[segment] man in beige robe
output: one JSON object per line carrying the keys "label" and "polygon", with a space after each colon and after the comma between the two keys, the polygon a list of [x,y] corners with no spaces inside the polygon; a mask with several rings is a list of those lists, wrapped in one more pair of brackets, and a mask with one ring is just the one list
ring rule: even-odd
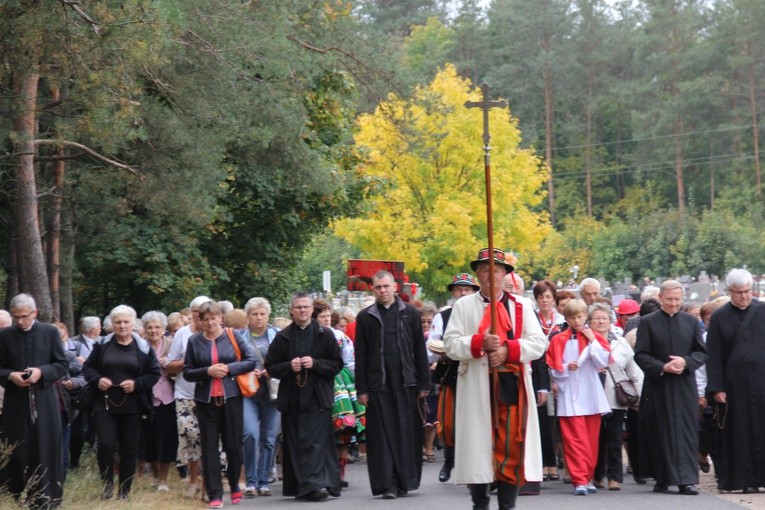
{"label": "man in beige robe", "polygon": [[[474,510],[487,510],[489,501],[488,490],[490,482],[498,481],[499,510],[514,508],[519,486],[526,480],[539,481],[542,477],[542,460],[537,413],[531,408],[536,402],[532,384],[530,362],[544,355],[548,342],[535,315],[531,302],[525,298],[511,295],[501,290],[504,276],[514,268],[506,261],[502,250],[494,249],[495,275],[489,273],[489,250],[484,248],[470,265],[478,276],[481,291],[456,301],[444,336],[445,352],[450,358],[461,361],[457,384],[455,458],[455,483],[469,485]],[[492,277],[495,282],[498,322],[498,332],[488,332],[490,281]],[[497,369],[497,378],[490,376],[490,367]]]}

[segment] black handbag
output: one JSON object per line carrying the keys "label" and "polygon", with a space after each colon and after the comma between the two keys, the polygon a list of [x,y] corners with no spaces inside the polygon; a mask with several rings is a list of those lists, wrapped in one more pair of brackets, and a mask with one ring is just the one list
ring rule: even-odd
{"label": "black handbag", "polygon": [[72,398],[72,403],[75,408],[80,411],[85,411],[91,408],[98,392],[97,386],[91,384],[87,384],[79,390]]}

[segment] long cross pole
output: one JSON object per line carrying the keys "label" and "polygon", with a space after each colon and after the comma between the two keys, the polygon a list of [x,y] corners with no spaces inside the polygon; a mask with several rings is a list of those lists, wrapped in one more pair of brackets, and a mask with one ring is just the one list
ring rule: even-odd
{"label": "long cross pole", "polygon": [[[483,131],[485,174],[487,229],[487,236],[489,255],[489,279],[491,330],[491,334],[498,334],[496,305],[497,295],[495,280],[494,246],[493,237],[493,217],[491,183],[490,145],[489,110],[494,107],[504,108],[509,105],[505,100],[490,101],[490,86],[485,82],[481,86],[482,96],[481,101],[468,101],[463,105],[467,108],[481,108],[483,115]],[[493,367],[491,370],[493,391],[498,391],[499,375],[497,368]],[[492,400],[495,429],[499,427],[499,418],[497,406],[498,395]]]}
{"label": "long cross pole", "polygon": [[490,293],[491,333],[497,334],[496,300],[497,292],[494,276],[495,267],[494,260],[493,217],[491,183],[490,142],[491,137],[489,127],[489,110],[496,107],[500,108],[504,108],[508,106],[508,102],[504,100],[490,101],[490,86],[486,83],[481,84],[482,97],[481,101],[468,101],[463,105],[467,108],[480,108],[483,112],[483,142],[485,169],[486,209],[487,225],[487,236],[489,255]]}

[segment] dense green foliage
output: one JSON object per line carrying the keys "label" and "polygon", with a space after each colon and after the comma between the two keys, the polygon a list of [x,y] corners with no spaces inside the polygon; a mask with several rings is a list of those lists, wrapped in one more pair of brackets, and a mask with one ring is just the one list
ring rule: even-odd
{"label": "dense green foliage", "polygon": [[[611,278],[697,274],[701,270],[720,275],[733,266],[746,265],[757,273],[765,270],[759,147],[765,73],[765,56],[754,49],[763,46],[765,12],[762,1],[651,1],[611,3],[600,0],[493,0],[484,13],[475,11],[475,2],[461,1],[452,19],[442,20],[443,28],[436,32],[432,22],[410,33],[409,53],[422,46],[421,39],[429,33],[433,68],[452,61],[463,76],[490,83],[498,96],[509,98],[511,113],[518,118],[525,145],[535,147],[551,168],[551,199],[547,206],[557,230],[540,245],[511,246],[520,252],[519,272],[534,278],[546,276],[568,280],[573,264],[580,266],[581,274]],[[420,77],[425,65],[416,59],[411,72]]]}
{"label": "dense green foliage", "polygon": [[[358,95],[352,73],[359,65],[341,47],[354,41],[348,9],[338,2],[334,11],[322,2],[241,3],[224,1],[134,2],[82,6],[92,24],[65,5],[50,4],[24,13],[3,7],[4,34],[16,34],[22,20],[53,39],[46,48],[63,47],[68,51],[44,56],[41,77],[46,82],[66,82],[60,102],[40,111],[40,139],[73,140],[115,160],[129,163],[140,175],[81,157],[68,160],[64,188],[56,191],[64,196],[66,222],[70,225],[63,252],[69,255],[75,312],[103,313],[120,301],[140,309],[181,307],[201,291],[239,302],[255,294],[279,299],[292,290],[285,286],[307,243],[335,216],[354,212],[363,181],[355,176],[355,154],[350,131]],[[39,189],[50,189],[52,164],[40,160]],[[11,63],[15,57],[11,36],[2,40],[2,57]],[[11,222],[13,183],[6,179],[8,196],[4,213],[6,225]],[[11,97],[11,75],[3,77],[5,97]],[[14,159],[3,159],[6,175],[11,175]],[[41,87],[39,104],[47,102],[48,91]],[[52,155],[54,151],[41,144],[40,155]],[[43,211],[51,206],[47,197],[42,197]],[[8,113],[10,102],[0,105]]]}
{"label": "dense green foliage", "polygon": [[[507,246],[520,255],[519,271],[526,276],[568,279],[573,263],[585,274],[615,278],[722,272],[737,264],[765,272],[760,145],[765,76],[765,3],[758,0],[653,0],[609,2],[602,0],[401,0],[244,2],[225,0],[131,0],[92,2],[16,0],[0,3],[0,191],[0,257],[8,296],[28,286],[19,270],[22,238],[18,233],[20,147],[33,137],[40,232],[48,268],[36,275],[46,282],[59,263],[61,311],[52,314],[70,319],[83,313],[102,314],[121,301],[143,309],[176,309],[201,292],[239,303],[256,294],[279,301],[298,287],[320,290],[322,269],[333,269],[333,287],[342,287],[342,260],[352,257],[378,258],[385,249],[345,245],[326,232],[333,219],[353,216],[373,204],[382,190],[360,170],[370,148],[353,143],[357,119],[394,96],[407,101],[449,64],[475,85],[488,81],[497,95],[508,99],[525,148],[534,149],[551,170],[548,201],[524,205],[550,217],[555,229],[544,241]],[[34,134],[20,128],[20,82],[31,75],[38,77]],[[425,269],[418,268],[431,296],[442,289]]]}

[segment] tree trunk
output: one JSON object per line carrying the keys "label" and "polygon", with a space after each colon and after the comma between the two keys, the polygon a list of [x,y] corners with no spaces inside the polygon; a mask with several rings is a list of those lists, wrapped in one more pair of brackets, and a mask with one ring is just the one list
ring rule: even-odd
{"label": "tree trunk", "polygon": [[[732,124],[738,126],[743,125],[744,121],[739,113],[738,94],[736,90],[731,91],[731,102],[730,111],[732,115]],[[734,153],[740,158],[744,156],[743,151],[743,144],[741,131],[735,130],[733,133],[733,137],[732,144]],[[731,81],[733,83],[739,83],[739,73],[737,69],[734,69]]]}
{"label": "tree trunk", "polygon": [[[55,162],[54,171],[54,188],[48,227],[46,231],[46,246],[49,287],[51,295],[52,320],[59,321],[61,316],[60,299],[60,249],[61,227],[61,212],[63,200],[63,193],[65,166],[65,149],[61,148],[57,152],[59,160]],[[51,91],[52,95],[51,99],[55,102],[60,100],[60,92],[58,87],[54,86]]]}
{"label": "tree trunk", "polygon": [[[756,86],[754,64],[750,62],[749,67],[749,91],[750,107],[752,119],[753,141],[755,169],[756,185],[756,194],[761,195],[761,166],[759,154],[759,131]],[[749,43],[748,48],[750,52],[750,58],[753,58],[751,54],[751,43]]]}
{"label": "tree trunk", "polygon": [[[554,228],[556,226],[555,203],[555,193],[553,173],[553,155],[552,151],[553,139],[553,118],[554,114],[553,105],[553,73],[550,68],[549,64],[545,64],[543,69],[544,91],[545,125],[545,153],[548,169],[548,198],[551,223]],[[551,36],[546,30],[542,42],[544,52],[549,53],[551,44],[550,41]]]}
{"label": "tree trunk", "polygon": [[622,143],[623,135],[622,131],[621,114],[619,110],[618,118],[619,120],[618,125],[615,158],[616,163],[617,161],[618,175],[618,199],[620,200],[624,198],[625,194],[626,183],[623,166],[622,157]]}
{"label": "tree trunk", "polygon": [[63,258],[62,262],[60,294],[61,322],[65,323],[73,336],[77,333],[74,317],[73,283],[72,284],[75,250],[75,244],[73,238],[72,214],[63,210],[62,215],[63,217],[62,222],[64,226],[62,233]]}
{"label": "tree trunk", "polygon": [[593,214],[592,174],[592,122],[592,107],[591,109],[593,91],[592,72],[590,71],[587,78],[587,94],[586,117],[585,167],[586,177],[586,187],[587,209],[588,217],[592,218]]}
{"label": "tree trunk", "polygon": [[675,139],[675,153],[676,175],[678,199],[678,209],[681,214],[685,211],[686,200],[684,187],[683,162],[683,153],[681,143],[681,137],[683,130],[683,124],[681,119],[677,118],[675,121],[675,127],[674,131]]}
{"label": "tree trunk", "polygon": [[47,270],[41,242],[34,160],[36,149],[34,143],[36,132],[36,107],[39,76],[37,68],[33,68],[25,72],[16,71],[13,78],[14,91],[16,95],[13,114],[14,138],[14,152],[19,154],[15,174],[17,183],[16,198],[17,230],[17,254],[20,290],[30,294],[36,299],[40,320],[47,321],[52,318],[52,308],[50,291],[48,284]]}
{"label": "tree trunk", "polygon": [[10,215],[8,247],[9,251],[7,265],[7,273],[6,290],[4,306],[8,310],[11,298],[19,293],[19,286],[18,265],[16,253],[17,251],[17,232],[16,211],[12,206]]}

